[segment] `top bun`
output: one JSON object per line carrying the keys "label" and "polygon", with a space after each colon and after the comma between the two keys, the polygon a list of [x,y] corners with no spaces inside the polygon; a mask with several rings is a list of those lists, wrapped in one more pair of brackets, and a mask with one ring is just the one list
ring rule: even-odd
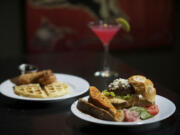
{"label": "top bun", "polygon": [[145,99],[151,103],[153,104],[155,103],[156,89],[155,90],[154,85],[152,81],[148,79],[144,76],[140,75],[134,75],[130,77],[129,76],[128,80],[131,85],[132,85],[135,90],[137,94],[141,94],[143,97]]}

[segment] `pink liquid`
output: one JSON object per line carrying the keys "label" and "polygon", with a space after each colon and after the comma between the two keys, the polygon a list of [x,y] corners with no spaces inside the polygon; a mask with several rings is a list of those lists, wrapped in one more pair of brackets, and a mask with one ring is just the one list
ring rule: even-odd
{"label": "pink liquid", "polygon": [[114,36],[118,31],[120,28],[120,26],[106,26],[108,27],[103,26],[99,25],[101,26],[91,26],[92,31],[97,35],[102,42],[104,46],[108,46],[110,42]]}

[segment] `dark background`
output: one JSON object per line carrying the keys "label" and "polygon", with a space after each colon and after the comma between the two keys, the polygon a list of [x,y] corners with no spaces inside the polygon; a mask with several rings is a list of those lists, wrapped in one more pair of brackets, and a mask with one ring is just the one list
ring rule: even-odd
{"label": "dark background", "polygon": [[[143,73],[150,78],[171,90],[175,91],[180,93],[179,85],[180,71],[179,59],[180,51],[180,40],[179,36],[180,26],[179,27],[180,22],[179,20],[180,16],[179,13],[178,0],[175,0],[174,3],[175,14],[174,15],[174,41],[170,47],[157,48],[153,48],[133,50],[121,50],[117,52],[111,54],[115,57],[120,57],[123,62],[135,68]],[[1,1],[0,8],[0,60],[7,61],[14,57],[19,57],[26,52],[25,31],[25,1],[21,0],[7,0],[5,1]]]}

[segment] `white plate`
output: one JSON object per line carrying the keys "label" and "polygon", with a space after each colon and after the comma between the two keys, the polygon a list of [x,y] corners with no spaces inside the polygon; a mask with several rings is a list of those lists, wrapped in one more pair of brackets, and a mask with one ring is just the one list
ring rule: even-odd
{"label": "white plate", "polygon": [[[155,116],[152,118],[145,120],[144,120],[137,122],[115,122],[103,120],[98,119],[89,115],[84,113],[77,109],[77,102],[79,101],[75,101],[71,106],[71,110],[74,115],[83,120],[88,121],[94,123],[107,125],[111,125],[128,126],[134,126],[148,124],[160,121],[165,119],[169,117],[175,112],[176,108],[175,104],[166,98],[165,98],[161,96],[157,95],[156,98],[156,104],[158,105],[159,109],[159,113]],[[88,96],[87,96],[82,99],[88,100]]]}
{"label": "white plate", "polygon": [[89,87],[89,83],[85,80],[82,78],[76,76],[64,74],[61,74],[55,73],[56,78],[60,81],[68,84],[70,88],[70,93],[61,97],[53,98],[31,98],[27,97],[19,96],[14,93],[13,86],[16,84],[14,84],[9,80],[4,81],[0,86],[0,92],[5,96],[16,99],[22,100],[39,101],[49,101],[62,100],[78,96],[88,91]]}

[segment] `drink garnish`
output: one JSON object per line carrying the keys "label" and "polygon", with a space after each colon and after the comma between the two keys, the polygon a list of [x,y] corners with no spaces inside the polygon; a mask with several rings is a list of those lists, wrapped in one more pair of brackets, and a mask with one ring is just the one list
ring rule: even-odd
{"label": "drink garnish", "polygon": [[120,17],[116,19],[116,22],[120,24],[121,24],[122,28],[123,29],[127,32],[131,31],[130,30],[130,25],[128,21],[125,19]]}

